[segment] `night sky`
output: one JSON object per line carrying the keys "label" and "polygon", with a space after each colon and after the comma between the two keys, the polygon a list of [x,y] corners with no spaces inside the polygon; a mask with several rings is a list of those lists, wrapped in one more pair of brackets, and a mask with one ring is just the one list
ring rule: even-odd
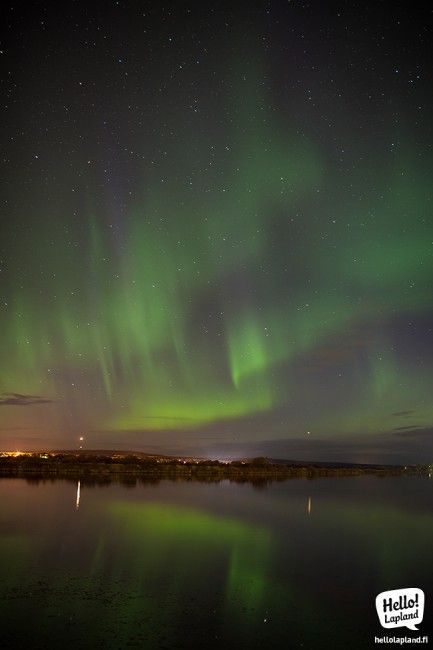
{"label": "night sky", "polygon": [[87,2],[9,2],[4,6],[1,31],[0,449],[74,448],[82,435],[88,448],[113,448],[223,456],[262,454],[276,457],[371,462],[433,461],[433,357],[432,12],[409,2],[272,2],[231,3]]}

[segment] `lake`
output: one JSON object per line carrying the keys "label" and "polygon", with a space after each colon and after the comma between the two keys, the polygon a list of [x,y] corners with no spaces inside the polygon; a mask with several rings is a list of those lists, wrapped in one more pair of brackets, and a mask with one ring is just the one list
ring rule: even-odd
{"label": "lake", "polygon": [[101,485],[59,480],[0,479],[0,603],[2,648],[270,648],[373,648],[375,636],[428,634],[426,619],[417,633],[402,628],[387,631],[380,626],[375,609],[375,595],[390,588],[419,587],[426,592],[426,616],[433,603],[433,479],[409,476],[385,477],[364,476],[339,478],[297,479],[267,484],[177,481]]}

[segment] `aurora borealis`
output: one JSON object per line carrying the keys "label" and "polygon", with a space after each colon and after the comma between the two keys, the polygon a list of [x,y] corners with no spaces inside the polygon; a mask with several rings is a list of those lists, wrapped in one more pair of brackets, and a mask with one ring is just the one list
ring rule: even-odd
{"label": "aurora borealis", "polygon": [[433,428],[433,295],[431,15],[406,3],[384,4],[278,2],[194,7],[120,1],[70,4],[66,9],[45,3],[19,4],[7,9],[2,31],[2,192],[0,238],[0,393],[0,448],[72,448],[81,434],[90,448],[117,448],[223,456],[254,453],[311,459],[406,462],[431,461]]}

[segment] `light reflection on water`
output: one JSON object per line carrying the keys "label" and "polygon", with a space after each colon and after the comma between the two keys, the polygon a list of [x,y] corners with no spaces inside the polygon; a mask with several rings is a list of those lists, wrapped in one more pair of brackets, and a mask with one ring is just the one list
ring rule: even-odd
{"label": "light reflection on water", "polygon": [[423,588],[429,598],[433,564],[433,529],[431,483],[419,477],[299,479],[267,485],[184,482],[94,485],[87,482],[0,480],[0,548],[2,636],[6,647],[91,648],[165,648],[288,647],[321,648],[369,647],[382,632],[374,608],[374,598],[380,591],[407,586]]}
{"label": "light reflection on water", "polygon": [[76,509],[78,510],[80,506],[81,485],[81,484],[80,480],[78,480],[77,485],[76,500],[75,505],[76,503]]}

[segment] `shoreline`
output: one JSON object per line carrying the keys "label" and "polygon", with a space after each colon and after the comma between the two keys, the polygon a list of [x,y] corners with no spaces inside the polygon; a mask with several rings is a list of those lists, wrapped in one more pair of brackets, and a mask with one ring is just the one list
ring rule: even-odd
{"label": "shoreline", "polygon": [[133,455],[117,456],[92,455],[81,452],[76,454],[69,453],[65,454],[57,453],[6,455],[0,456],[0,478],[34,478],[49,479],[64,478],[74,480],[86,479],[95,480],[138,480],[179,479],[209,481],[233,480],[241,482],[248,481],[279,481],[295,478],[339,477],[372,475],[381,477],[392,476],[430,476],[432,467],[428,465],[402,466],[374,465],[360,465],[329,463],[275,462],[262,458],[225,462],[202,459],[185,459],[162,456],[142,457]]}

